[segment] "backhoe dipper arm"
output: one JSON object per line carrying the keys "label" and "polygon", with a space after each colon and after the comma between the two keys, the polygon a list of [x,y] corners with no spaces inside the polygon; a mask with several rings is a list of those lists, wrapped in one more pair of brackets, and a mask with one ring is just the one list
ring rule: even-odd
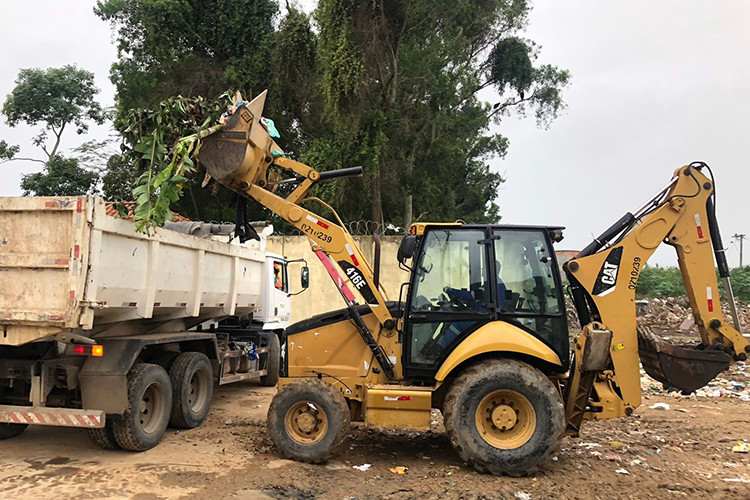
{"label": "backhoe dipper arm", "polygon": [[[395,323],[386,305],[386,299],[375,284],[373,271],[350,234],[343,225],[334,210],[317,198],[304,198],[315,184],[337,178],[362,175],[361,167],[351,168],[321,173],[305,164],[286,158],[268,133],[275,128],[261,117],[265,92],[248,104],[239,106],[221,131],[206,138],[200,152],[200,159],[210,175],[223,185],[245,197],[251,198],[281,217],[307,236],[313,250],[323,263],[346,303],[352,320],[388,378],[395,378],[394,366],[385,350],[377,342],[358,312],[355,298],[333,265],[337,264],[386,330],[395,329]],[[338,224],[321,217],[300,205],[307,201],[317,201],[333,212]],[[278,185],[297,184],[296,188],[285,198],[272,192]],[[273,167],[294,177],[280,181],[270,180],[269,170]]]}
{"label": "backhoe dipper arm", "polygon": [[722,277],[726,279],[725,290],[731,291],[728,281],[728,269],[721,245],[713,200],[714,182],[700,172],[705,164],[692,164],[676,170],[670,183],[634,214],[627,214],[565,266],[582,326],[597,324],[613,332],[609,351],[614,371],[600,375],[594,387],[599,396],[600,410],[607,413],[606,400],[618,400],[610,410],[611,416],[629,415],[641,402],[637,325],[635,306],[635,291],[639,276],[648,259],[662,242],[674,247],[692,311],[705,351],[723,351],[736,359],[744,360],[750,350],[748,339],[743,336],[738,322],[732,327],[724,321],[719,296],[719,289],[714,266],[714,253]]}

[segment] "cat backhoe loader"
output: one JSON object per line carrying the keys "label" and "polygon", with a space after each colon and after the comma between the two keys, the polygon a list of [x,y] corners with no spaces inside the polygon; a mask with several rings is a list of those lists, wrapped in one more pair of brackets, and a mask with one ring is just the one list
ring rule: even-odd
{"label": "cat backhoe loader", "polygon": [[[448,436],[461,458],[479,471],[515,475],[528,473],[547,460],[564,435],[577,435],[584,420],[630,416],[641,403],[639,355],[647,372],[671,387],[688,391],[704,385],[734,360],[744,360],[750,350],[733,309],[733,326],[724,321],[713,260],[715,256],[731,308],[734,303],[714,210],[714,184],[702,162],[676,169],[670,182],[636,212],[627,214],[564,267],[582,328],[570,348],[561,277],[552,244],[562,238],[561,227],[414,223],[400,245],[397,263],[411,272],[398,301],[389,302],[378,282],[378,263],[371,267],[333,209],[307,193],[314,185],[341,177],[361,175],[361,167],[321,172],[288,158],[273,140],[278,134],[271,121],[261,117],[265,93],[249,103],[240,103],[222,130],[206,138],[199,155],[209,174],[228,188],[263,205],[305,234],[344,300],[346,308],[310,318],[287,328],[279,389],[270,406],[267,424],[275,444],[285,457],[313,463],[327,459],[344,440],[351,421],[363,421],[366,427],[429,430],[433,407],[442,411]],[[678,347],[638,333],[634,299],[639,274],[655,249],[663,242],[675,248],[700,337],[697,348]],[[329,220],[307,208],[317,204],[334,214]]]}

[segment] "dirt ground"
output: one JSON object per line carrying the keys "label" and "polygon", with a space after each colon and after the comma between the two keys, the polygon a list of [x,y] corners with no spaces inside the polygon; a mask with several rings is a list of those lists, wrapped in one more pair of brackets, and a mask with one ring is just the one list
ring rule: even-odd
{"label": "dirt ground", "polygon": [[[494,477],[473,472],[460,461],[447,440],[437,411],[432,431],[424,433],[377,431],[356,427],[343,450],[325,465],[308,465],[279,459],[265,433],[265,414],[275,389],[247,382],[217,388],[212,412],[202,427],[188,431],[169,430],[162,444],[146,453],[101,450],[89,442],[84,430],[33,426],[20,436],[0,443],[0,498],[65,499],[131,498],[139,500],[164,499],[274,499],[487,498],[750,498],[750,454],[733,453],[731,449],[740,439],[750,439],[750,403],[731,398],[647,396],[633,418],[587,423],[580,438],[565,438],[562,449],[547,466],[533,476],[521,478]],[[409,468],[403,476],[388,471],[397,465]],[[659,402],[669,404],[668,411],[648,408]],[[372,464],[363,472],[352,467]]]}

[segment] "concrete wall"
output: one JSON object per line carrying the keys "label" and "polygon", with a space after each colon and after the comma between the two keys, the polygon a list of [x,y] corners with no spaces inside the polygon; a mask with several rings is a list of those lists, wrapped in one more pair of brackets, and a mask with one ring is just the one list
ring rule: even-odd
{"label": "concrete wall", "polygon": [[[303,236],[270,236],[267,241],[266,251],[282,255],[289,259],[306,258],[310,271],[310,286],[305,292],[292,297],[292,323],[305,319],[311,316],[345,307],[345,303],[319,260],[311,250],[307,238]],[[380,282],[389,300],[398,300],[400,285],[408,280],[408,272],[399,269],[396,255],[402,236],[382,236],[381,241],[381,267]],[[362,253],[374,268],[374,239],[370,236],[360,236],[354,238]],[[299,291],[301,264],[290,264],[289,280],[292,292]]]}

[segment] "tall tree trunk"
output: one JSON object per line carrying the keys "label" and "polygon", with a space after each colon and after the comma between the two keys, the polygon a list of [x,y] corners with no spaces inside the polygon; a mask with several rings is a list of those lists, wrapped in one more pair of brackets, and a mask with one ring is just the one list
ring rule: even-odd
{"label": "tall tree trunk", "polygon": [[373,233],[383,234],[384,224],[381,192],[380,177],[380,166],[378,166],[372,183],[372,205],[371,207],[372,219],[375,223],[373,229]]}

